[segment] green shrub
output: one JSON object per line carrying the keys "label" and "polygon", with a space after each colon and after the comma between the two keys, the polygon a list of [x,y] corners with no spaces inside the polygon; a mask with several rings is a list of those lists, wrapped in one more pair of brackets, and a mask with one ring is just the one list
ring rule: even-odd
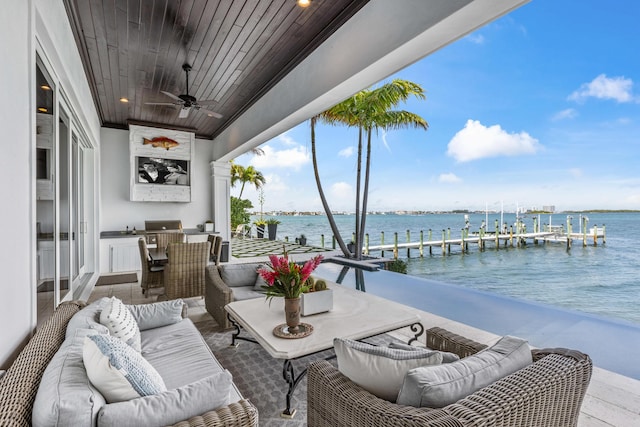
{"label": "green shrub", "polygon": [[386,263],[386,269],[389,271],[397,272],[398,273],[407,274],[407,266],[406,262],[400,259],[396,259]]}
{"label": "green shrub", "polygon": [[243,224],[248,224],[250,221],[250,215],[246,210],[253,208],[251,201],[247,199],[239,199],[231,195],[230,204],[231,229],[235,229],[238,225]]}

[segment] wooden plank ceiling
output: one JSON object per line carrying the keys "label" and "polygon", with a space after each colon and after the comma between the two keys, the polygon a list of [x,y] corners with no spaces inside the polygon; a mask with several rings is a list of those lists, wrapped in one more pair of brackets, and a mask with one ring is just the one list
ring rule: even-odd
{"label": "wooden plank ceiling", "polygon": [[[128,122],[192,130],[200,137],[213,138],[359,10],[368,0],[313,0],[307,8],[298,7],[296,0],[64,0],[102,125],[106,127],[127,128]],[[186,62],[193,67],[189,77],[189,94],[200,100],[214,100],[202,107],[224,115],[220,120],[200,111],[190,111],[188,118],[179,118],[180,107],[145,105],[149,102],[172,103],[172,99],[160,91],[165,91],[178,95],[186,93],[185,74],[182,67]],[[128,103],[121,102],[119,98],[128,98]]]}

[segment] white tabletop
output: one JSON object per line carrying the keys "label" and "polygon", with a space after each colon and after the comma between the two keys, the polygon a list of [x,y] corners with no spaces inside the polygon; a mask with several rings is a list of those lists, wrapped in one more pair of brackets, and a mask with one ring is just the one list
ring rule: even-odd
{"label": "white tabletop", "polygon": [[284,298],[273,298],[270,305],[265,297],[229,303],[224,307],[239,325],[262,345],[272,357],[279,359],[293,359],[327,349],[333,348],[333,339],[337,337],[353,339],[360,339],[402,328],[420,322],[420,317],[404,305],[333,283],[328,283],[328,287],[334,290],[333,311],[302,317],[301,322],[311,324],[314,329],[312,334],[304,338],[294,339],[279,338],[273,334],[273,330],[277,325],[285,323]]}

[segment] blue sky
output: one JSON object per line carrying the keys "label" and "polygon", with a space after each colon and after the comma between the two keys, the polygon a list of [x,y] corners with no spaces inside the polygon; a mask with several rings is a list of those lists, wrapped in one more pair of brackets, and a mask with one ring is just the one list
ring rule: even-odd
{"label": "blue sky", "polygon": [[[411,101],[398,107],[421,115],[430,124],[428,131],[406,130],[381,133],[373,140],[369,210],[435,210],[501,208],[556,206],[557,210],[586,209],[640,209],[640,37],[640,4],[637,0],[579,1],[535,0],[391,76],[416,82],[426,90],[427,99]],[[235,160],[242,165],[254,165],[266,178],[263,210],[322,211],[314,180],[311,161],[309,127],[307,121],[261,146],[265,156],[243,155]],[[321,126],[316,130],[320,175],[332,210],[354,211],[357,131],[341,127]],[[259,209],[257,191],[246,187],[243,195]],[[237,197],[239,187],[231,190]]]}

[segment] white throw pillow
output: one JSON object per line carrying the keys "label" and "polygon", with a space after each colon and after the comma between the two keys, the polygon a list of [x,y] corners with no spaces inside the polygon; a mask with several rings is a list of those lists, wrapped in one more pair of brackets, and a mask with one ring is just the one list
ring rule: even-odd
{"label": "white throw pillow", "polygon": [[458,361],[437,366],[422,367],[410,370],[406,375],[397,399],[398,404],[420,407],[441,408],[453,403],[527,366],[532,363],[532,356],[527,341],[515,337],[505,336],[493,346]]}
{"label": "white throw pillow", "polygon": [[427,365],[437,365],[442,363],[442,354],[389,348],[346,339],[335,338],[334,345],[337,358],[339,371],[352,381],[376,396],[391,402],[395,402],[406,373],[411,369]]}
{"label": "white throw pillow", "polygon": [[120,339],[129,345],[134,349],[139,352],[141,351],[141,340],[139,328],[132,314],[122,301],[115,297],[111,297],[110,302],[103,309],[100,315],[100,323],[104,325],[108,328],[111,335]]}
{"label": "white throw pillow", "polygon": [[108,403],[125,401],[144,396],[154,395],[166,391],[166,387],[160,375],[144,357],[121,340],[109,335],[96,334],[85,337],[83,348],[83,360],[88,377],[91,383],[105,398]]}
{"label": "white throw pillow", "polygon": [[125,305],[132,315],[140,331],[152,329],[177,323],[183,320],[184,301],[181,299],[172,300],[145,304],[131,305]]}

